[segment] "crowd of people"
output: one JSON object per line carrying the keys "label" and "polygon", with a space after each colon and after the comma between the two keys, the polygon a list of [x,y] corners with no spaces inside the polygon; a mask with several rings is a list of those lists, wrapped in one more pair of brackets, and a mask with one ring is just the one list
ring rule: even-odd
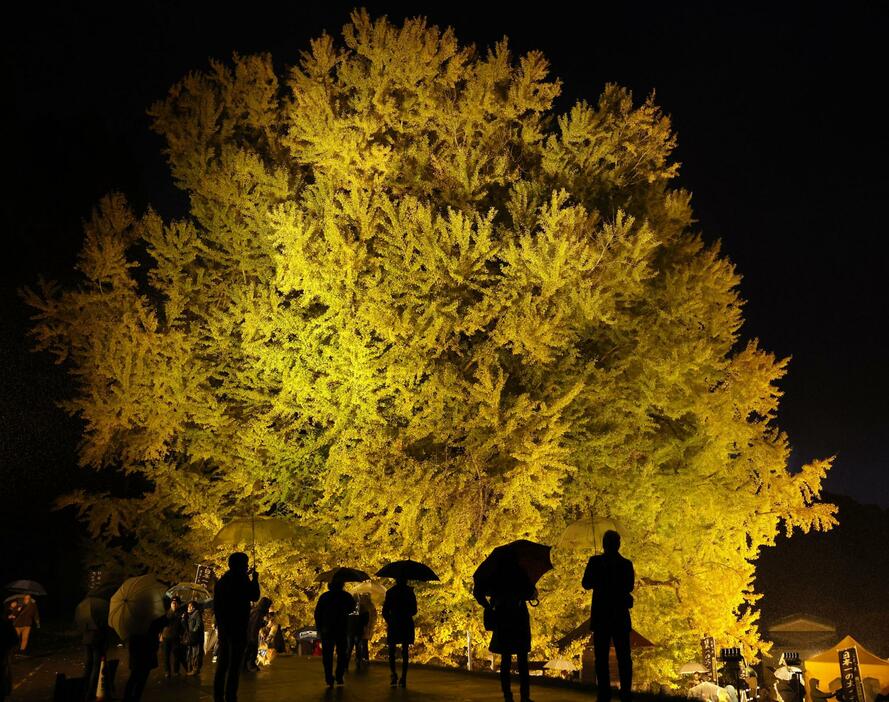
{"label": "crowd of people", "polygon": [[[199,604],[173,595],[164,614],[127,638],[129,672],[123,692],[123,702],[140,701],[151,671],[162,666],[165,678],[200,675],[206,651],[214,659],[213,693],[215,702],[236,702],[241,674],[270,662],[283,647],[283,638],[268,597],[261,597],[259,576],[245,553],[235,552],[228,557],[228,568],[215,585],[212,603],[215,625],[205,633],[205,617]],[[614,531],[605,534],[603,554],[590,558],[581,585],[593,592],[591,609],[599,702],[609,701],[608,649],[613,642],[619,662],[621,702],[630,702],[632,673],[629,651],[630,614],[634,576],[632,563],[619,555],[620,536]],[[536,605],[536,584],[516,562],[499,569],[496,583],[472,592],[483,609],[485,628],[491,631],[490,651],[501,656],[500,679],[505,702],[512,702],[511,678],[513,659],[518,670],[520,702],[531,702],[528,657],[532,642],[528,603]],[[351,657],[359,670],[369,663],[369,645],[377,622],[377,610],[367,592],[355,595],[345,591],[345,579],[333,575],[317,602],[314,613],[326,686],[343,686]],[[407,576],[395,576],[395,584],[385,592],[381,615],[385,623],[391,686],[406,688],[411,648],[415,641],[414,618],[418,610],[417,598]],[[85,700],[95,698],[104,659],[112,636],[107,620],[83,629]],[[39,614],[33,598],[25,595],[9,614],[0,644],[26,652],[31,627],[39,624]]]}

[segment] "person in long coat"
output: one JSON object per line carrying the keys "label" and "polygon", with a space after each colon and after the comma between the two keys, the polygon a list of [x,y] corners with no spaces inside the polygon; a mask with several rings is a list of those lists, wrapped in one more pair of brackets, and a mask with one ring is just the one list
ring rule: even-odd
{"label": "person in long coat", "polygon": [[244,661],[244,669],[253,672],[258,671],[257,659],[259,647],[259,643],[260,631],[264,625],[266,617],[271,607],[272,601],[269,597],[262,597],[252,609],[249,617],[247,631],[247,646]]}
{"label": "person in long coat", "polygon": [[620,698],[622,702],[629,702],[632,698],[632,663],[630,645],[632,594],[635,579],[633,563],[619,554],[621,542],[620,536],[616,531],[610,530],[603,535],[603,554],[590,557],[582,579],[582,588],[593,591],[591,605],[591,627],[593,634],[598,697],[599,702],[609,702],[611,694],[609,666],[609,650],[613,641],[618,664],[620,683]]}
{"label": "person in long coat", "polygon": [[490,623],[492,632],[489,650],[501,656],[500,667],[500,682],[505,702],[513,701],[511,682],[512,659],[515,655],[520,681],[520,698],[522,702],[532,702],[530,698],[530,679],[528,661],[528,655],[531,649],[531,638],[530,618],[526,601],[537,599],[536,589],[529,583],[526,575],[516,564],[507,564],[501,567],[500,583],[489,599],[479,591],[474,591],[475,599],[486,609],[486,623]]}
{"label": "person in long coat", "polygon": [[218,653],[216,670],[214,674],[214,702],[237,702],[237,694],[244,653],[247,645],[247,630],[251,607],[250,603],[259,600],[260,590],[258,573],[249,567],[248,555],[242,552],[230,553],[228,561],[229,570],[218,581],[214,590],[214,610],[218,634]]}
{"label": "person in long coat", "polygon": [[188,675],[199,675],[201,671],[203,662],[204,627],[203,614],[200,608],[192,600],[187,606],[186,630],[187,644],[187,659]]}
{"label": "person in long coat", "polygon": [[130,636],[128,642],[130,674],[125,687],[123,702],[139,702],[141,698],[151,670],[159,666],[158,651],[161,633],[167,624],[167,616],[163,615],[152,622],[146,634],[138,634]]}
{"label": "person in long coat", "polygon": [[0,622],[0,700],[5,700],[12,690],[12,676],[10,660],[14,650],[18,645],[19,640],[11,619],[8,618]]}
{"label": "person in long coat", "polygon": [[[409,663],[409,646],[413,644],[415,639],[415,630],[413,617],[417,614],[417,603],[413,588],[408,585],[406,579],[400,577],[393,586],[387,590],[382,610],[382,615],[387,625],[387,639],[392,686],[406,687],[406,676]],[[399,643],[402,647],[402,669],[400,679],[396,673],[396,648]]]}
{"label": "person in long coat", "polygon": [[[348,666],[348,618],[354,607],[354,601],[351,595],[343,589],[343,581],[334,579],[328,585],[328,590],[319,597],[314,613],[317,631],[321,641],[322,660],[327,687],[344,684],[344,675]],[[334,650],[336,651],[337,661],[335,674],[333,670],[333,660]]]}

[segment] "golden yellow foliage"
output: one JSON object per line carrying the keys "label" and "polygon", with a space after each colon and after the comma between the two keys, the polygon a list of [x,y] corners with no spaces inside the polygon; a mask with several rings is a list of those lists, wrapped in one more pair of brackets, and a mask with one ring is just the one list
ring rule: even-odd
{"label": "golden yellow foliage", "polygon": [[37,312],[36,343],[70,365],[78,389],[66,406],[85,420],[81,463],[143,476],[146,490],[137,498],[79,493],[69,498],[118,557],[181,579],[196,559],[221,557],[207,545],[226,519],[255,512],[291,518],[301,535],[294,543],[259,546],[264,582],[295,625],[307,622],[316,572],[342,563],[374,570],[390,559],[410,557],[427,562],[443,581],[421,591],[419,654],[456,660],[470,629],[482,650],[484,633],[469,590],[473,569],[492,547],[520,536],[555,544],[556,571],[541,582],[541,605],[532,613],[537,654],[552,653],[553,641],[586,618],[588,597],[579,584],[587,554],[557,546],[564,525],[584,515],[608,516],[622,526],[625,551],[638,570],[634,626],[659,646],[643,665],[644,677],[670,677],[674,661],[693,656],[703,633],[757,650],[754,561],[780,529],[829,529],[834,507],[817,502],[829,460],[788,473],[788,439],[774,426],[785,363],[739,338],[742,316],[734,266],[694,232],[689,195],[669,186],[677,171],[669,122],[651,99],[636,107],[628,91],[608,85],[596,105],[581,103],[559,116],[551,106],[560,89],[539,52],[515,58],[503,41],[485,54],[417,18],[399,26],[355,12],[340,44],[327,34],[314,41],[296,66],[280,77],[268,56],[239,56],[184,78],[151,112],[176,182],[189,196],[190,216],[167,223],[153,211],[137,218],[118,194],[103,199],[86,229],[78,287],[62,291],[48,284],[27,298]]}

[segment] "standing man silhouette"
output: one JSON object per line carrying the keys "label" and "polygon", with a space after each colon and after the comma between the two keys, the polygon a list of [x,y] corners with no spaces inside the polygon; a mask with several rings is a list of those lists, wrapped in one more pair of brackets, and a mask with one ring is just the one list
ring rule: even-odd
{"label": "standing man silhouette", "polygon": [[633,604],[634,570],[632,562],[619,554],[621,539],[617,531],[609,530],[603,536],[603,554],[589,558],[582,580],[583,589],[593,589],[591,611],[591,627],[593,638],[598,695],[599,702],[609,702],[611,695],[609,668],[609,649],[613,640],[617,659],[620,682],[620,698],[622,702],[629,702],[632,698],[631,688],[632,680],[632,663],[630,651],[630,639],[631,623],[629,611]]}
{"label": "standing man silhouette", "polygon": [[214,702],[237,702],[237,694],[241,669],[247,644],[247,631],[252,602],[258,601],[260,595],[258,575],[255,569],[249,569],[249,562],[247,554],[240,552],[230,554],[228,561],[229,569],[216,584],[214,592],[214,610],[218,632],[218,654],[217,665],[214,677]]}

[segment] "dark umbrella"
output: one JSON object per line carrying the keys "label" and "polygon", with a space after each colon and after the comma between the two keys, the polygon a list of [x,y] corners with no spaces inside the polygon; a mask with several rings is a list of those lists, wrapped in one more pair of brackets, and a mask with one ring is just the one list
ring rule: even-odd
{"label": "dark umbrella", "polygon": [[24,594],[29,594],[35,596],[43,596],[47,595],[47,592],[43,586],[38,582],[30,580],[19,580],[8,583],[5,587],[8,591]]}
{"label": "dark umbrella", "polygon": [[88,596],[78,604],[75,610],[74,620],[78,627],[81,631],[96,630],[107,625],[109,610],[109,600],[102,598]]}
{"label": "dark umbrella", "polygon": [[492,595],[498,592],[515,589],[518,585],[516,578],[526,577],[529,585],[535,587],[540,578],[553,567],[550,557],[551,546],[522,539],[495,548],[476,570],[473,576],[475,586],[474,590],[484,595]]}
{"label": "dark umbrella", "polygon": [[320,573],[315,580],[330,583],[334,580],[338,580],[342,582],[360,582],[370,580],[370,576],[366,572],[356,569],[348,567],[339,567]]}
{"label": "dark umbrella", "polygon": [[424,581],[439,581],[438,577],[430,567],[422,563],[408,559],[392,562],[387,564],[377,571],[376,575],[380,577],[387,577],[397,579],[402,578],[407,580]]}

